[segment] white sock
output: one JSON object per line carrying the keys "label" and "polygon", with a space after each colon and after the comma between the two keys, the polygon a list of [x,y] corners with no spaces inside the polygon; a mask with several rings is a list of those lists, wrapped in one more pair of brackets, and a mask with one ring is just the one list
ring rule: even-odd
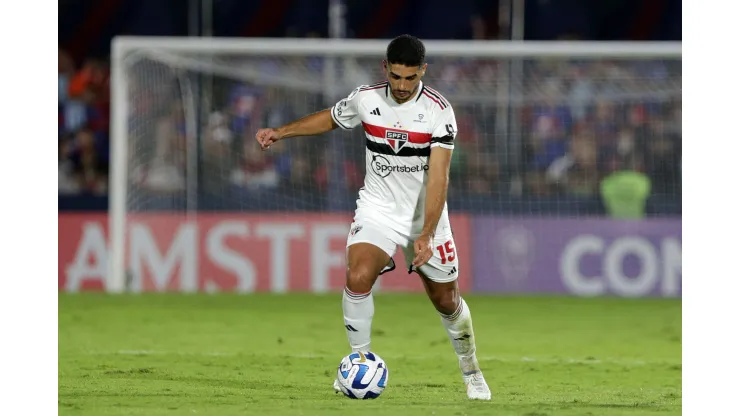
{"label": "white sock", "polygon": [[344,320],[349,343],[353,351],[370,352],[371,329],[371,325],[374,312],[374,304],[372,292],[362,293],[354,293],[345,287],[342,304],[343,308]]}
{"label": "white sock", "polygon": [[465,301],[461,296],[459,306],[453,314],[449,315],[440,314],[442,323],[447,331],[448,335],[459,361],[460,368],[463,374],[469,374],[480,371],[475,353],[476,349],[471,313]]}

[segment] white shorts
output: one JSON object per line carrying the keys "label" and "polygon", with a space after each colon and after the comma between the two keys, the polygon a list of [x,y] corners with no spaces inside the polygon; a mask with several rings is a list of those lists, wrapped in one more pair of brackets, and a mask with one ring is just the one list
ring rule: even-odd
{"label": "white shorts", "polygon": [[[367,243],[377,246],[391,257],[389,264],[382,270],[380,274],[386,273],[395,269],[394,255],[399,245],[403,251],[407,268],[409,274],[416,270],[412,264],[415,255],[414,242],[418,236],[407,235],[377,221],[369,219],[355,217],[351,225],[347,241],[347,247],[357,243]],[[457,279],[459,269],[457,255],[453,237],[451,232],[444,235],[436,235],[433,244],[433,255],[427,263],[419,267],[420,272],[434,282],[441,283],[451,282]]]}

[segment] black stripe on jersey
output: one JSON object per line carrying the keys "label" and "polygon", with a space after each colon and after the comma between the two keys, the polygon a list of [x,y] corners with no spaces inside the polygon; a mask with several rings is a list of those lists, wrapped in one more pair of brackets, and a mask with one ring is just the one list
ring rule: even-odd
{"label": "black stripe on jersey", "polygon": [[443,144],[452,145],[455,138],[451,135],[446,135],[448,136],[438,137],[432,137],[431,142],[432,143],[439,143]]}
{"label": "black stripe on jersey", "polygon": [[428,88],[424,87],[423,90],[424,91],[438,99],[441,104],[444,107],[442,108],[447,108],[448,104],[441,96],[433,92]]}
{"label": "black stripe on jersey", "polygon": [[430,155],[430,147],[419,148],[403,147],[398,153],[394,152],[392,148],[388,144],[382,143],[374,142],[366,138],[366,145],[367,149],[371,151],[376,153],[395,156],[408,157],[412,156],[427,157]]}
{"label": "black stripe on jersey", "polygon": [[330,111],[332,118],[337,125],[346,130],[347,130],[351,129],[340,122],[338,120],[334,113],[335,107],[337,106],[333,106]]}
{"label": "black stripe on jersey", "polygon": [[437,98],[446,106],[450,105],[449,104],[447,100],[438,92],[437,91],[427,87],[425,87],[428,92],[433,95]]}

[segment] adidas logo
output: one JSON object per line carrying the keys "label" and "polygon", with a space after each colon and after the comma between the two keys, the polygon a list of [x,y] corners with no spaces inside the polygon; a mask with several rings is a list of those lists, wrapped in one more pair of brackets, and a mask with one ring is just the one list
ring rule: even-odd
{"label": "adidas logo", "polygon": [[453,267],[448,274],[448,276],[450,276],[457,272],[456,266],[455,268],[453,265]]}
{"label": "adidas logo", "polygon": [[378,108],[375,108],[374,110],[370,112],[370,114],[380,116],[381,114]]}

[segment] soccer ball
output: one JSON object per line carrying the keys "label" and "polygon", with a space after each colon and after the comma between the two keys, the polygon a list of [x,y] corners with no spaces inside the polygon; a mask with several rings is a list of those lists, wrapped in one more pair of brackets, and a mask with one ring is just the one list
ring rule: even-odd
{"label": "soccer ball", "polygon": [[346,396],[353,399],[373,399],[379,397],[386,387],[388,379],[388,369],[383,359],[371,352],[364,353],[360,352],[353,352],[342,359],[337,370],[337,380],[342,393]]}

